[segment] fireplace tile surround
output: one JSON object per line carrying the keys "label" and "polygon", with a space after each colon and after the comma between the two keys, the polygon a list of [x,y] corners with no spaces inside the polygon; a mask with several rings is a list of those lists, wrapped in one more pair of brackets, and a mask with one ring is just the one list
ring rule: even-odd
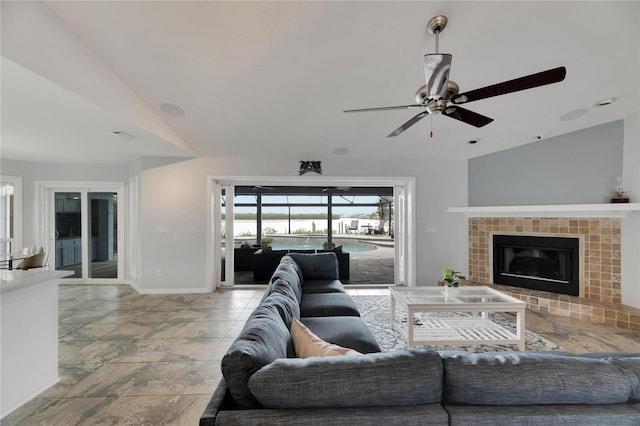
{"label": "fireplace tile surround", "polygon": [[[640,330],[640,309],[621,304],[621,218],[578,218],[508,217],[469,217],[469,272],[468,277],[471,285],[488,285],[527,302],[528,308],[536,312],[547,313],[631,329]],[[501,285],[492,284],[492,238],[494,234],[571,237],[578,237],[581,245],[580,274],[580,297],[571,296]]]}

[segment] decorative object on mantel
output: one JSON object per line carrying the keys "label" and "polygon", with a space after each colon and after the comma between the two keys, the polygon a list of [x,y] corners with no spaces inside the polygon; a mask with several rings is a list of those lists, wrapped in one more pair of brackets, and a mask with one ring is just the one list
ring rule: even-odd
{"label": "decorative object on mantel", "polygon": [[625,197],[624,195],[624,191],[620,191],[619,193],[617,192],[615,197],[611,199],[611,203],[629,203],[630,201],[629,197]]}
{"label": "decorative object on mantel", "polygon": [[621,177],[617,177],[617,184],[615,192],[616,196],[612,198],[611,197],[611,202],[614,203],[629,203],[629,197],[625,197],[623,188],[622,183],[622,179]]}
{"label": "decorative object on mantel", "polygon": [[300,164],[299,175],[302,175],[308,172],[314,172],[320,174],[322,174],[321,163],[321,161],[300,161]]}
{"label": "decorative object on mantel", "polygon": [[461,275],[459,271],[456,271],[451,268],[444,265],[442,278],[444,282],[445,290],[445,297],[455,297],[459,296],[460,292],[459,285],[459,280],[466,280],[465,276]]}

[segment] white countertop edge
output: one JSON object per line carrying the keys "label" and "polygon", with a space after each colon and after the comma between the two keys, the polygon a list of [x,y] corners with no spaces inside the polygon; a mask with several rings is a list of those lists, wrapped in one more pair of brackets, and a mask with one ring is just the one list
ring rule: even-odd
{"label": "white countertop edge", "polygon": [[49,281],[72,275],[73,275],[73,271],[59,271],[40,268],[36,268],[24,271],[22,270],[0,270],[0,289],[2,293]]}
{"label": "white countertop edge", "polygon": [[462,213],[469,217],[578,217],[621,218],[637,214],[640,210],[640,203],[614,203],[604,204],[578,204],[556,205],[532,205],[498,206],[462,207],[451,207],[446,210],[451,213]]}

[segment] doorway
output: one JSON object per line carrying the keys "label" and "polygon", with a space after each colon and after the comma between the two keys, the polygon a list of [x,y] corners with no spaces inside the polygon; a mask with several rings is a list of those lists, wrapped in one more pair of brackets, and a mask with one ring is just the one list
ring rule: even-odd
{"label": "doorway", "polygon": [[123,222],[123,183],[113,183],[93,184],[91,188],[79,188],[77,184],[48,183],[39,185],[44,209],[42,232],[46,250],[49,254],[50,263],[56,270],[69,271],[74,273],[62,281],[81,283],[107,283],[122,282],[124,278],[123,255],[123,242],[121,229]]}
{"label": "doorway", "polygon": [[385,278],[378,283],[371,268],[366,268],[370,274],[363,281],[358,279],[359,275],[347,272],[346,284],[406,284],[414,279],[413,258],[406,255],[415,244],[413,237],[413,208],[411,204],[414,182],[413,178],[316,180],[294,181],[289,178],[260,178],[250,181],[243,179],[211,179],[212,202],[211,229],[212,262],[210,266],[212,285],[219,287],[260,283],[264,274],[255,268],[256,255],[264,246],[271,251],[294,250],[325,250],[356,251],[360,253],[340,253],[343,258],[350,257],[350,266],[356,266],[356,258],[366,257],[365,250],[378,248],[378,253],[385,252],[384,258],[376,259],[377,263],[386,262]]}

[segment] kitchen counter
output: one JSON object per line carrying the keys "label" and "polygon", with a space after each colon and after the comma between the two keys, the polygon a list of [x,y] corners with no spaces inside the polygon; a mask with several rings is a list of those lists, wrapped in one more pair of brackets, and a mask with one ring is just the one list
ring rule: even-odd
{"label": "kitchen counter", "polygon": [[75,274],[73,271],[58,271],[41,268],[33,268],[35,269],[24,270],[0,270],[0,290],[2,293],[30,286],[44,282],[54,280]]}
{"label": "kitchen counter", "polygon": [[0,398],[0,418],[10,413],[58,381],[58,279],[74,273],[69,271],[57,271],[43,268],[24,271],[20,270],[0,270],[0,322],[1,326],[0,341],[0,369],[2,373],[0,380],[0,387],[2,391]]}

